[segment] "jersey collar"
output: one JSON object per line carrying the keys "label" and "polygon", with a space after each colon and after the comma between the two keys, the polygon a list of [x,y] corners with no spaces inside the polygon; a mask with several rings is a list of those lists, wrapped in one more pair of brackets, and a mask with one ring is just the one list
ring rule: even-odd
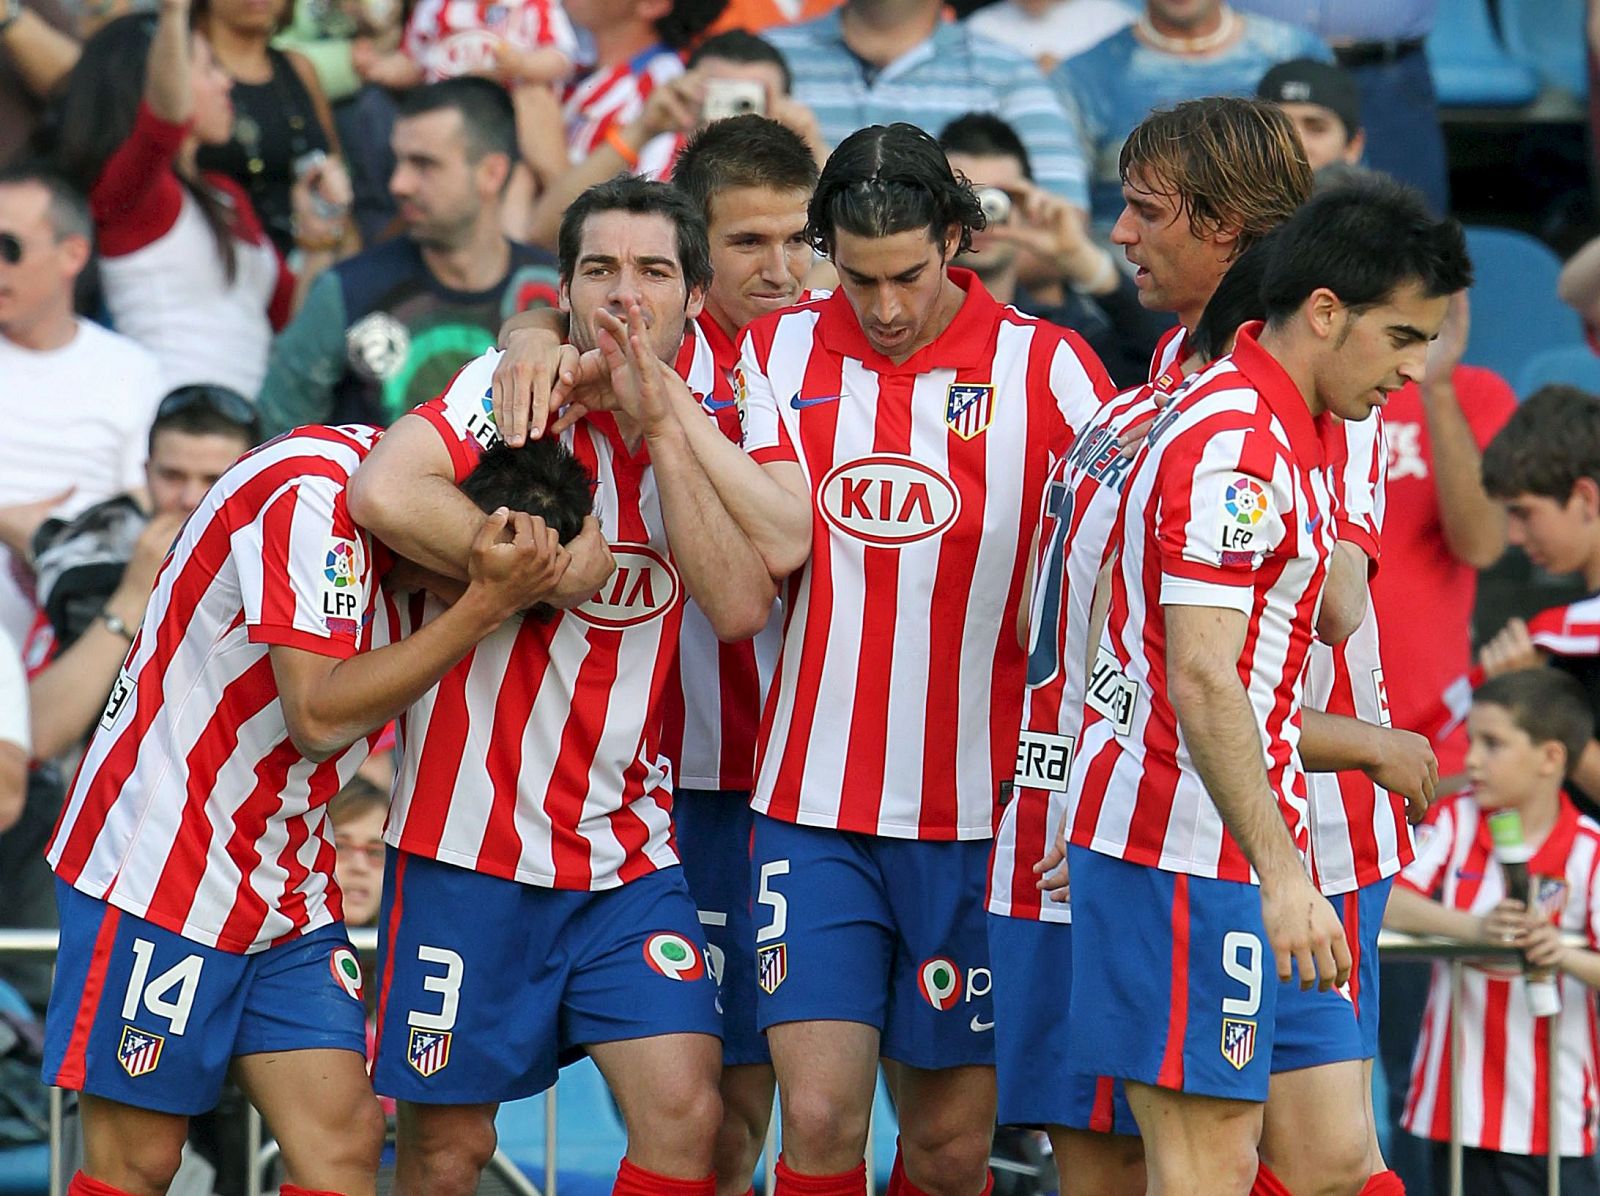
{"label": "jersey collar", "polygon": [[[1259,344],[1258,338],[1264,323],[1255,320],[1240,327],[1231,357],[1235,368],[1247,378],[1281,422],[1297,459],[1305,466],[1320,468],[1324,459],[1322,435],[1318,419],[1312,416],[1303,395],[1279,362]],[[1328,417],[1323,415],[1320,422],[1328,422]]]}
{"label": "jersey collar", "polygon": [[1000,306],[971,271],[957,267],[948,268],[949,276],[966,296],[947,329],[901,364],[895,363],[872,348],[842,288],[834,290],[822,304],[817,330],[820,341],[838,352],[860,359],[865,367],[876,373],[915,375],[938,369],[962,369],[978,365],[988,356],[992,331],[1000,313]]}
{"label": "jersey collar", "polygon": [[739,351],[734,339],[726,334],[715,318],[707,311],[703,311],[695,322],[710,348],[716,368],[722,374],[729,374],[738,365]]}

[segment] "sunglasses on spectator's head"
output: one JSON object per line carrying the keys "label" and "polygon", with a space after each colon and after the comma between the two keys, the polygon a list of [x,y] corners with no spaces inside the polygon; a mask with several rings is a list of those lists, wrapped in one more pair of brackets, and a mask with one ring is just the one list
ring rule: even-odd
{"label": "sunglasses on spectator's head", "polygon": [[173,417],[196,408],[202,408],[254,431],[257,421],[257,414],[252,404],[236,391],[223,386],[211,384],[198,384],[180,387],[167,394],[158,406],[155,418],[159,420]]}
{"label": "sunglasses on spectator's head", "polygon": [[16,234],[7,232],[0,232],[0,261],[8,265],[16,265],[21,261],[24,255],[24,243]]}

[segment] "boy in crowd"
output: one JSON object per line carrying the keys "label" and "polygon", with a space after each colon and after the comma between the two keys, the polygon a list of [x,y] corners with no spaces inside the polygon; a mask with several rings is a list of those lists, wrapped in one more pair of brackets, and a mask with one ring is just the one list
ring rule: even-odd
{"label": "boy in crowd", "polygon": [[[1551,1140],[1548,1116],[1552,1050],[1559,1066],[1555,1146],[1560,1153],[1561,1190],[1570,1194],[1600,1192],[1593,1160],[1597,1135],[1588,1102],[1596,1080],[1596,1034],[1591,990],[1600,985],[1600,826],[1581,814],[1562,788],[1571,766],[1593,735],[1594,721],[1582,688],[1573,678],[1551,669],[1525,669],[1492,678],[1476,691],[1468,717],[1470,789],[1433,807],[1416,860],[1403,871],[1392,894],[1384,924],[1391,929],[1520,949],[1523,959],[1481,961],[1466,968],[1459,1000],[1453,999],[1448,967],[1436,961],[1402,1124],[1411,1133],[1434,1140],[1434,1192],[1446,1192],[1451,1131],[1451,1019],[1461,1018],[1463,1174],[1465,1196],[1543,1191]],[[1509,899],[1506,874],[1497,862],[1487,816],[1504,809],[1518,812],[1531,857],[1526,864],[1531,902]],[[1556,970],[1563,1012],[1553,1017],[1536,1017],[1521,973],[1524,968]],[[1582,935],[1583,948],[1564,946],[1562,935]]]}

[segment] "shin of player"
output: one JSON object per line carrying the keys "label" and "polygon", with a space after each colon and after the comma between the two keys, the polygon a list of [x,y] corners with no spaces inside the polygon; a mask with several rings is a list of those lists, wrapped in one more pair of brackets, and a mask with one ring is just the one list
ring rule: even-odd
{"label": "shin of player", "polygon": [[[1232,357],[1199,374],[1156,424],[1128,485],[1102,650],[1105,684],[1089,698],[1069,790],[1074,911],[1071,1043],[1079,1070],[1123,1077],[1145,1141],[1152,1193],[1245,1193],[1254,1179],[1281,983],[1332,988],[1345,982],[1350,960],[1341,925],[1304,868],[1304,780],[1298,760],[1295,718],[1316,605],[1336,538],[1318,421],[1330,414],[1359,421],[1421,367],[1427,343],[1442,322],[1446,299],[1469,275],[1459,227],[1432,221],[1413,196],[1386,184],[1316,198],[1276,234],[1263,292],[1268,323],[1241,330]],[[1171,1009],[1170,1022],[1151,1031],[1146,1010]]]}
{"label": "shin of player", "polygon": [[63,942],[47,1022],[45,1077],[81,1093],[85,1164],[73,1191],[160,1196],[177,1170],[189,1116],[210,1109],[229,1069],[279,1137],[289,1176],[304,1189],[362,1196],[374,1192],[383,1120],[366,1076],[360,972],[343,930],[325,805],[366,756],[376,732],[506,617],[546,594],[565,567],[565,554],[544,526],[500,511],[474,537],[465,590],[446,620],[403,642],[372,650],[370,633],[385,551],[351,520],[346,505],[347,480],[381,434],[369,427],[303,429],[250,453],[224,475],[190,518],[159,575],[154,596],[65,807],[49,853],[57,878]]}

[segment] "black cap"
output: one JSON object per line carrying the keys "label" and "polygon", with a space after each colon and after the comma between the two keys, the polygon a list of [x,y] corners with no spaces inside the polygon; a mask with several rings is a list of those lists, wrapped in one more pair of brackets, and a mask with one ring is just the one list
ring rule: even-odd
{"label": "black cap", "polygon": [[1359,90],[1351,76],[1337,66],[1311,59],[1296,59],[1273,66],[1262,79],[1257,90],[1258,98],[1278,103],[1309,103],[1329,109],[1339,117],[1351,138],[1361,129]]}

